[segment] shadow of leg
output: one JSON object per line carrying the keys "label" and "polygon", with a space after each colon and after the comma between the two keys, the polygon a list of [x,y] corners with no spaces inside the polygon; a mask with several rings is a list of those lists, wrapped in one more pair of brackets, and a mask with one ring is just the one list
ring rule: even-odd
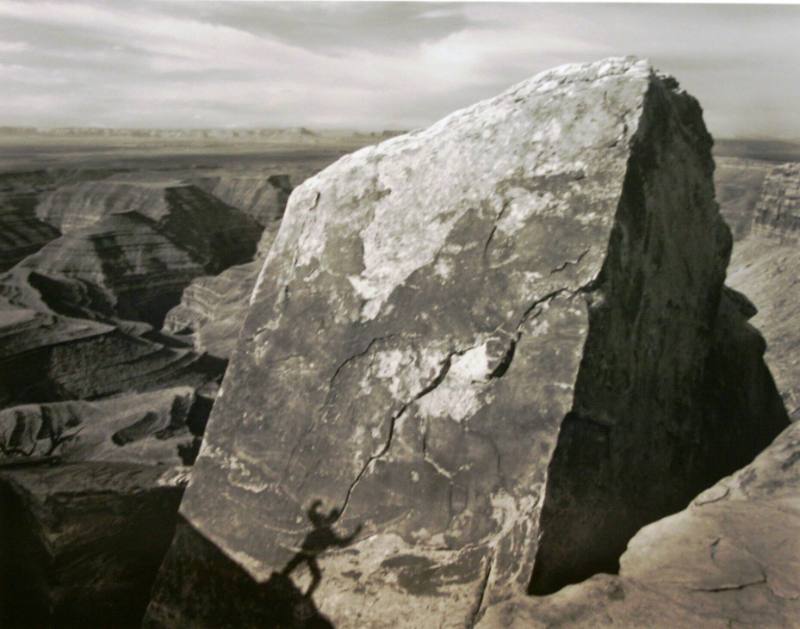
{"label": "shadow of leg", "polygon": [[307,563],[312,575],[312,581],[306,593],[306,597],[310,598],[321,582],[322,576],[321,570],[314,556],[308,558]]}

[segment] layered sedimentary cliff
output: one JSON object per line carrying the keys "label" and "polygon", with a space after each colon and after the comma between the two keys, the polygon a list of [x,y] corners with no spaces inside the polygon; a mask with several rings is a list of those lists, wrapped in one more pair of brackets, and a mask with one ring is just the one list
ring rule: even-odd
{"label": "layered sedimentary cliff", "polygon": [[720,211],[731,229],[735,240],[742,239],[750,233],[754,222],[756,205],[759,201],[764,180],[773,166],[772,163],[754,159],[750,159],[730,157],[716,157],[715,180],[716,196],[720,206]]}
{"label": "layered sedimentary cliff", "polygon": [[[714,200],[710,143],[697,102],[643,61],[612,59],[594,64],[556,68],[451,116],[430,127],[348,155],[295,190],[259,277],[248,314],[180,511],[186,520],[162,568],[147,619],[151,626],[215,626],[221,618],[241,627],[273,622],[277,610],[327,617],[337,626],[451,626],[471,625],[497,599],[527,591],[546,592],[613,566],[631,535],[644,524],[683,507],[699,490],[744,464],[787,423],[762,357],[763,345],[746,323],[747,302],[722,291],[731,240]],[[306,586],[317,607],[296,603]],[[736,370],[725,361],[728,352],[742,357]],[[726,458],[708,457],[712,448],[731,453]]]}
{"label": "layered sedimentary cliff", "polygon": [[734,247],[729,273],[729,284],[750,296],[758,311],[752,319],[753,323],[765,336],[767,343],[766,359],[793,420],[800,419],[800,363],[797,359],[799,344],[797,305],[800,301],[800,283],[797,277],[797,269],[800,264],[800,175],[800,164],[795,163],[775,167],[766,178],[756,209],[752,233]]}
{"label": "layered sedimentary cliff", "polygon": [[[195,279],[183,292],[180,303],[168,312],[164,322],[164,329],[171,333],[190,334],[196,352],[206,352],[220,358],[229,359],[232,354],[249,306],[251,294],[259,272],[280,226],[288,196],[282,194],[276,198],[270,197],[267,206],[268,211],[254,260],[247,263],[231,267],[216,276],[203,276]],[[285,190],[288,185],[288,178],[280,176],[276,179],[281,183],[281,190]],[[273,187],[271,175],[266,179],[268,187]],[[258,202],[263,202],[263,195],[258,197]],[[230,179],[221,179],[226,183]]]}
{"label": "layered sedimentary cliff", "polygon": [[156,220],[168,213],[169,209],[165,195],[165,185],[161,182],[116,180],[112,178],[107,180],[85,181],[63,185],[43,196],[36,208],[36,213],[39,218],[59,229],[64,234],[93,224],[110,214],[130,212],[137,212]]}
{"label": "layered sedimentary cliff", "polygon": [[171,347],[115,326],[88,320],[71,318],[5,304],[0,310],[0,408],[18,404],[98,398],[130,391],[141,391],[179,385],[201,386],[219,376],[219,366],[184,348]]}
{"label": "layered sedimentary cliff", "polygon": [[10,203],[0,198],[0,272],[10,268],[27,256],[37,251],[48,242],[58,237],[59,233],[54,227],[37,219],[31,212]]}
{"label": "layered sedimentary cliff", "polygon": [[76,400],[14,406],[0,410],[0,448],[5,455],[16,454],[34,458],[56,456],[61,461],[124,461],[157,465],[180,465],[189,464],[199,426],[192,431],[192,420],[199,412],[193,388],[184,386],[126,395],[94,401]]}
{"label": "layered sedimentary cliff", "polygon": [[265,227],[280,221],[292,188],[289,175],[283,174],[266,175],[262,172],[252,172],[248,173],[221,173],[217,175],[192,180],[193,183],[228,204],[245,212]]}
{"label": "layered sedimentary cliff", "polygon": [[92,311],[105,316],[139,320],[160,326],[168,310],[179,302],[184,288],[195,278],[251,259],[262,231],[261,226],[241,211],[228,206],[195,187],[186,185],[127,183],[100,181],[59,188],[50,200],[43,215],[66,233],[20,263],[20,267],[33,270],[45,281],[71,285],[71,301],[82,316],[91,316]]}
{"label": "layered sedimentary cliff", "polygon": [[756,233],[765,233],[771,236],[780,235],[788,239],[796,241],[800,236],[800,163],[788,163],[776,167],[766,176],[758,203],[755,209],[755,217]]}

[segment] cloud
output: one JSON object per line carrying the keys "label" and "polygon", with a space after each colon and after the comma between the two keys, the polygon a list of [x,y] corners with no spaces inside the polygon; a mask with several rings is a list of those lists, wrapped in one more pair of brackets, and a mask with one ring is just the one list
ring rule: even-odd
{"label": "cloud", "polygon": [[334,126],[358,128],[413,127],[428,124],[451,110],[489,96],[522,79],[559,63],[588,61],[610,55],[633,54],[649,57],[661,68],[676,75],[685,87],[701,99],[711,131],[724,136],[767,135],[800,138],[800,121],[796,104],[800,98],[800,50],[795,43],[800,27],[800,6],[688,5],[432,4],[419,3],[75,2],[0,0],[0,79],[4,84],[4,98],[0,104],[0,124],[142,126]]}

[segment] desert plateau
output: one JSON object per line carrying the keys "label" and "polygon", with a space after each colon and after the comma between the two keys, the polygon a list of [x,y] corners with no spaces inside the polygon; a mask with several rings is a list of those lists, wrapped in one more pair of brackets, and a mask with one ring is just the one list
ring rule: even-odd
{"label": "desert plateau", "polygon": [[[721,89],[693,89],[706,61],[683,65],[669,54],[600,54],[563,34],[577,60],[512,66],[514,81],[458,91],[455,68],[468,67],[464,87],[488,76],[467,61],[505,49],[494,30],[505,19],[508,39],[538,10],[555,34],[582,6],[419,3],[232,3],[115,5],[10,2],[0,8],[0,56],[18,54],[17,66],[0,64],[21,96],[0,114],[0,255],[0,628],[257,628],[800,627],[800,139],[800,131],[746,133],[752,122]],[[40,83],[12,68],[39,65],[34,47],[2,37],[27,28],[57,35],[60,64],[75,54],[108,90],[64,94],[65,109],[46,107]],[[440,68],[438,92],[404,90],[402,106],[368,96],[362,82],[382,83],[381,62],[410,86],[413,74],[397,51],[414,49]],[[585,16],[658,16],[665,31],[683,32],[671,16],[761,15],[756,9],[595,6]],[[123,105],[115,90],[154,76],[183,84]],[[774,106],[758,129],[792,129],[796,116]],[[246,69],[262,71],[271,98],[254,101]],[[100,28],[132,40],[103,49]],[[203,83],[189,88],[180,74],[202,66]],[[298,89],[304,72],[322,85],[318,93]],[[253,101],[272,113],[252,124]],[[87,111],[111,122],[85,125]]]}

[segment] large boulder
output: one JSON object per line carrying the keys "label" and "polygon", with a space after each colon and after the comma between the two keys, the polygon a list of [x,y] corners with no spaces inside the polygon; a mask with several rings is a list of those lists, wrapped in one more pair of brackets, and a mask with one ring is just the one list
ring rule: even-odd
{"label": "large boulder", "polygon": [[652,524],[637,533],[622,556],[619,576],[599,575],[545,598],[519,597],[490,608],[478,625],[481,629],[556,627],[732,627],[796,627],[800,618],[800,486],[800,424],[792,424],[753,463],[700,494],[686,510]]}
{"label": "large boulder", "polygon": [[800,323],[796,306],[800,301],[800,282],[797,278],[797,270],[800,266],[800,162],[774,167],[765,179],[760,198],[755,207],[752,230],[748,237],[736,243],[730,264],[728,281],[734,288],[748,294],[758,311],[751,321],[763,332],[767,342],[766,359],[793,420],[800,419]]}
{"label": "large boulder", "polygon": [[[489,604],[515,593],[549,591],[615,565],[629,538],[644,524],[683,507],[698,491],[745,463],[786,424],[786,416],[761,359],[763,343],[747,329],[745,301],[721,291],[732,240],[714,202],[712,145],[697,102],[642,60],[610,59],[595,64],[558,67],[418,131],[348,155],[295,190],[263,268],[181,509],[195,543],[176,541],[163,565],[147,620],[153,626],[213,626],[214,618],[186,599],[224,594],[237,614],[229,622],[241,627],[269,623],[269,606],[253,611],[252,591],[238,582],[205,584],[210,559],[201,550],[208,541],[263,586],[285,576],[312,594],[319,612],[340,627],[470,626]],[[744,345],[748,369],[732,370],[718,356]],[[756,392],[743,385],[743,372],[759,374]],[[187,579],[198,586],[187,593],[179,585]],[[737,388],[738,407],[726,401]]]}

